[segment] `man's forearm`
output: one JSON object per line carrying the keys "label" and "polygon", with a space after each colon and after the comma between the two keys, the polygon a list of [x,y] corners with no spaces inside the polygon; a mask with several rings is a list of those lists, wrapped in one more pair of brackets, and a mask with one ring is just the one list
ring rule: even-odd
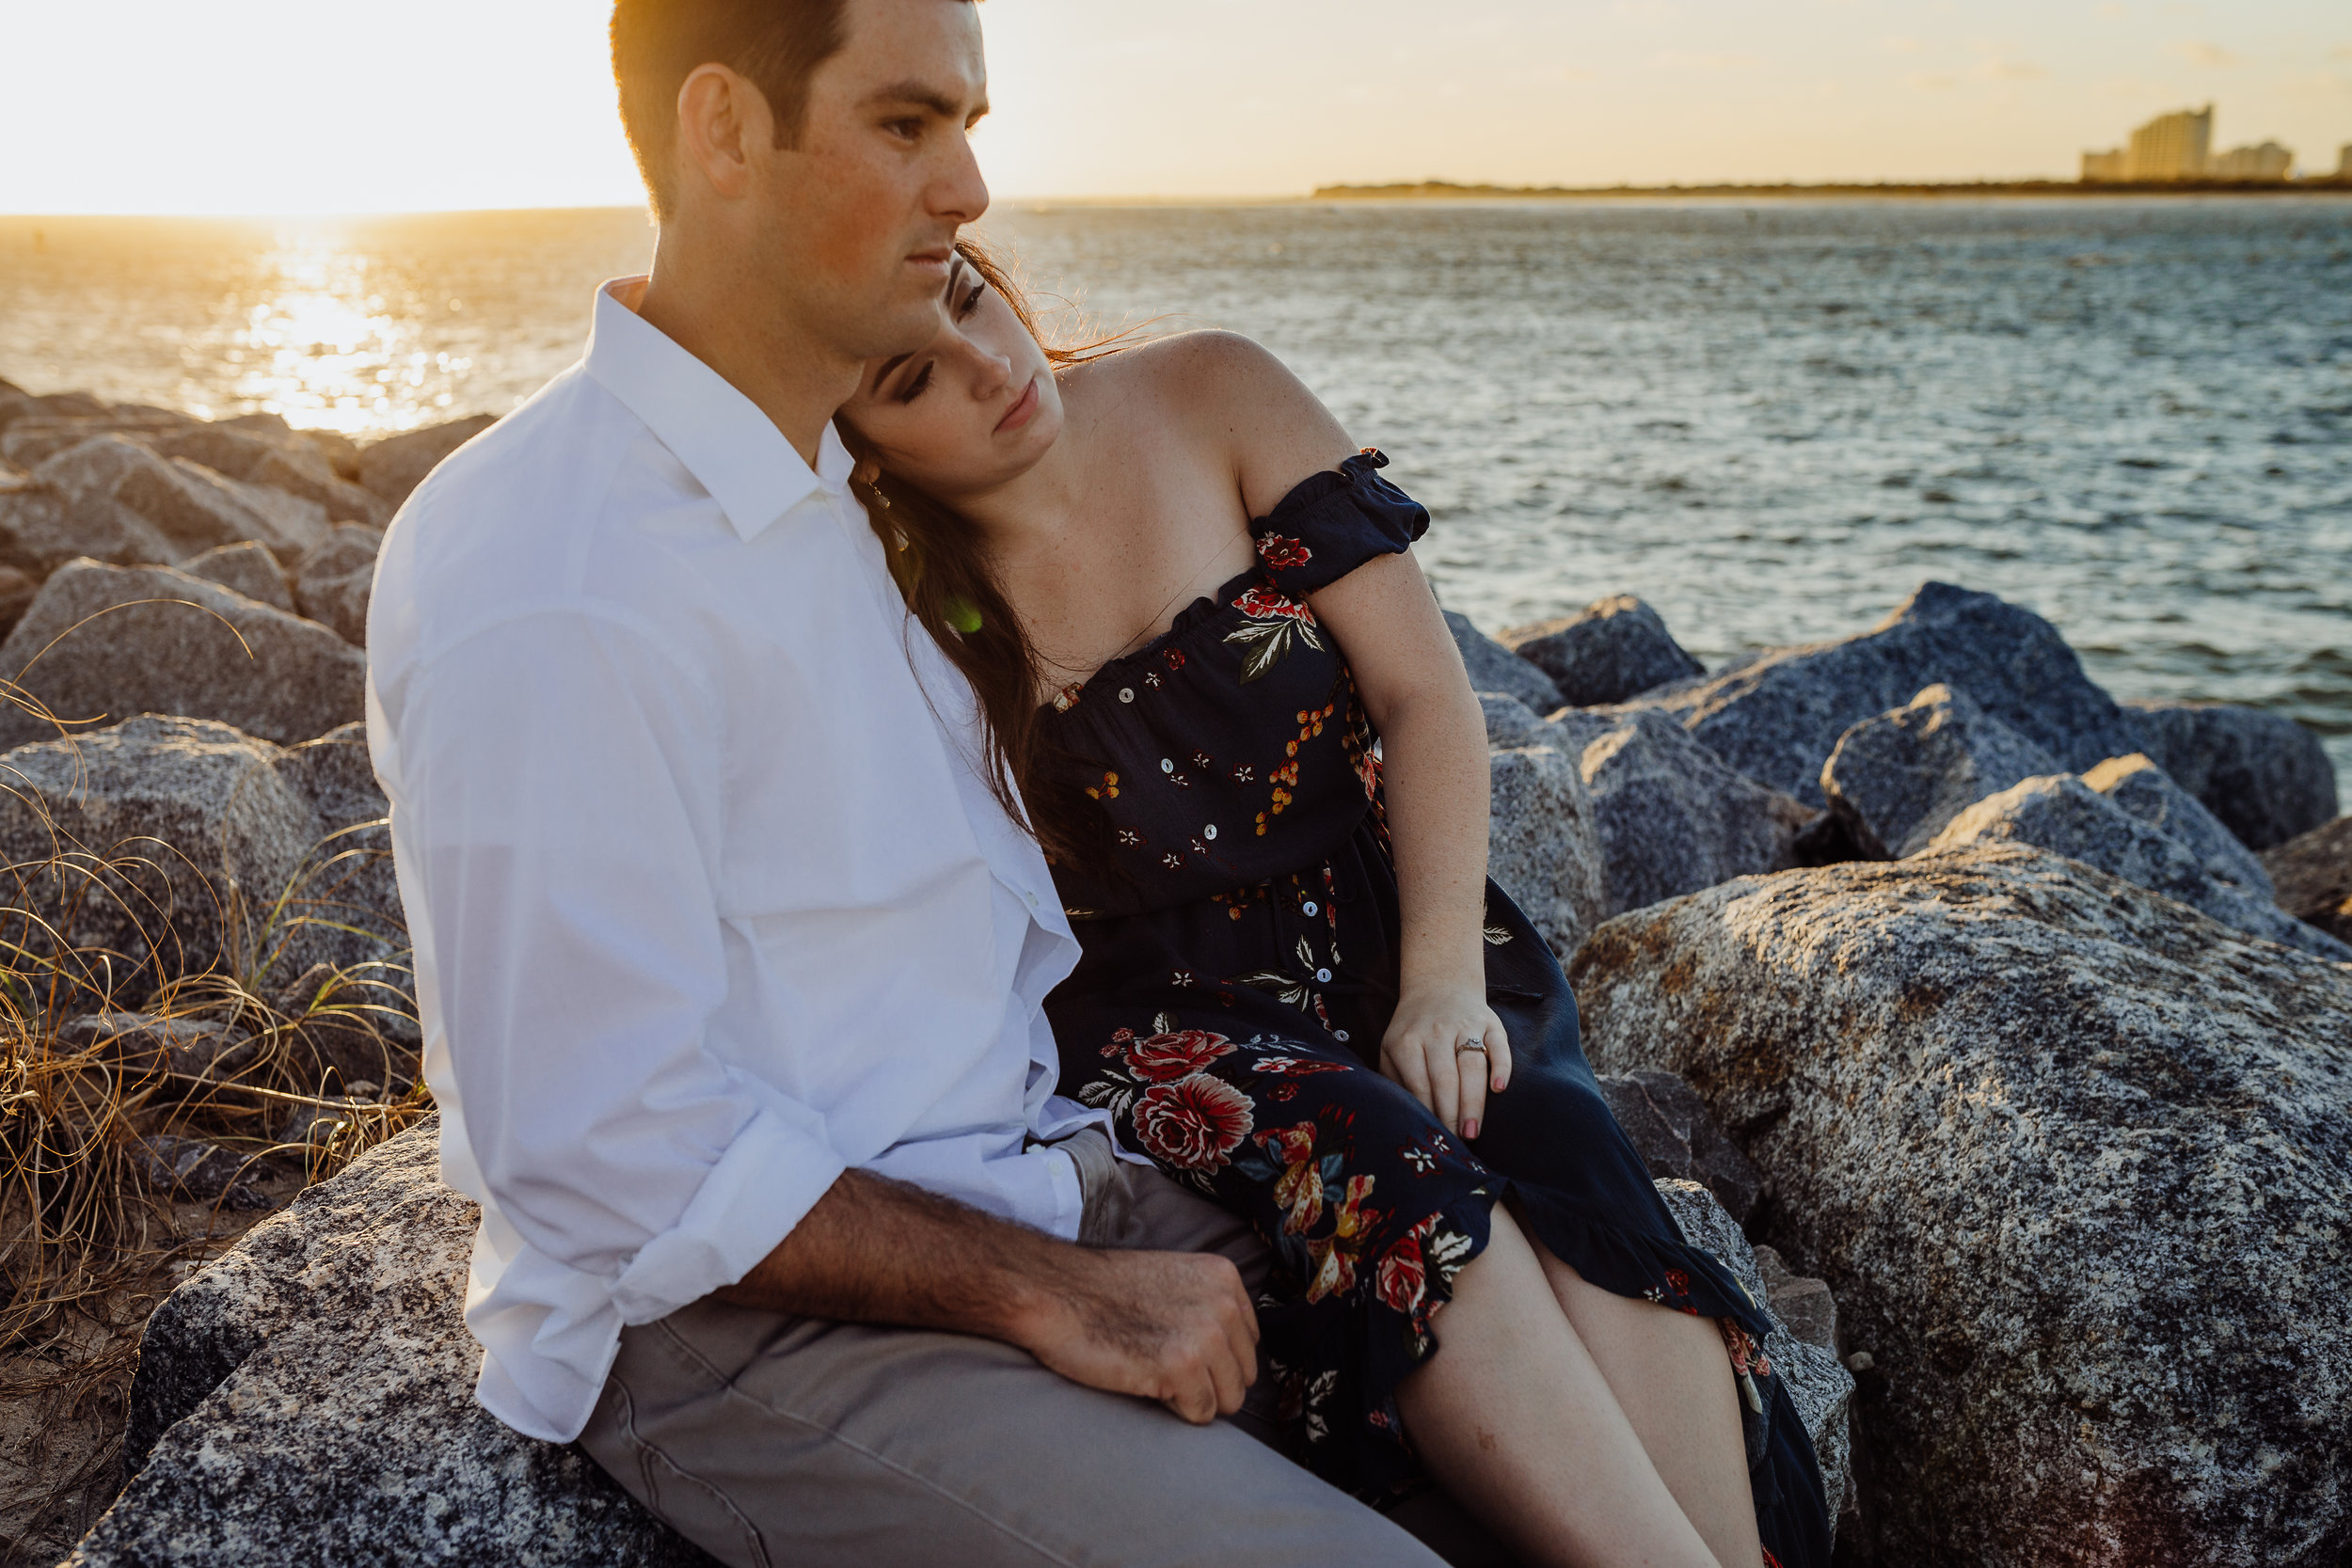
{"label": "man's forearm", "polygon": [[739,1282],[713,1293],[729,1304],[848,1323],[948,1331],[998,1339],[1027,1351],[1048,1369],[1089,1386],[1158,1401],[1196,1423],[1235,1411],[1255,1376],[1257,1327],[1252,1305],[1232,1263],[1214,1254],[1097,1250],[1066,1243],[903,1182],[858,1170],[845,1172],[785,1239]]}
{"label": "man's forearm", "polygon": [[1050,1276],[1057,1263],[1073,1272],[1083,1263],[1080,1248],[911,1184],[853,1168],[843,1173],[787,1237],[739,1282],[714,1293],[731,1304],[845,1322],[950,1330],[1016,1342],[1037,1305],[1037,1280]]}

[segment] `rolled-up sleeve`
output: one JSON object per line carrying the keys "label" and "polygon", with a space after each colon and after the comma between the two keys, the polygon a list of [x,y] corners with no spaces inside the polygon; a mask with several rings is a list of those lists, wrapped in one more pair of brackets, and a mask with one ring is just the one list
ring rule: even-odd
{"label": "rolled-up sleeve", "polygon": [[405,836],[427,911],[431,958],[468,1148],[501,1217],[534,1255],[529,1271],[574,1300],[606,1302],[625,1323],[648,1323],[741,1277],[788,1233],[844,1170],[819,1114],[712,1051],[710,1021],[728,992],[727,949],[714,889],[723,825],[724,728],[721,704],[642,627],[569,610],[515,616],[421,662],[405,684],[396,722],[405,775]]}

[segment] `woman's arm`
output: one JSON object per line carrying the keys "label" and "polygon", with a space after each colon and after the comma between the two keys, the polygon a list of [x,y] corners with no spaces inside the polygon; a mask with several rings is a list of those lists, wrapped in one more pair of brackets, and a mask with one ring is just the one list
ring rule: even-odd
{"label": "woman's arm", "polygon": [[[1382,1067],[1463,1135],[1475,1137],[1486,1093],[1508,1083],[1508,1037],[1486,1000],[1483,941],[1490,784],[1484,721],[1453,639],[1410,552],[1374,560],[1310,596],[1310,605],[1346,657],[1381,742],[1403,922],[1399,1006],[1381,1047]],[[1248,515],[1265,515],[1300,480],[1336,466],[1357,450],[1339,422],[1281,361],[1252,341],[1230,333],[1199,331],[1168,341],[1191,438],[1225,450]],[[1484,1041],[1486,1054],[1455,1052],[1457,1042]]]}
{"label": "woman's arm", "polygon": [[[1483,956],[1490,788],[1485,724],[1459,655],[1417,562],[1408,552],[1377,558],[1310,596],[1310,608],[1336,640],[1353,671],[1367,711],[1381,737],[1386,793],[1398,879],[1402,930],[1399,1006],[1382,1044],[1382,1066],[1466,1137],[1476,1137],[1488,1091],[1502,1090],[1511,1071],[1507,1034],[1486,1001]],[[1456,1044],[1483,1040],[1486,1053],[1456,1053]]]}

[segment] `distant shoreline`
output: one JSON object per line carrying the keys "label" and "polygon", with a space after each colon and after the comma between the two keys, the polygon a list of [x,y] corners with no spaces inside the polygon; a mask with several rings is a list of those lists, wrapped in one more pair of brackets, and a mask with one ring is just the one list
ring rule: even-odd
{"label": "distant shoreline", "polygon": [[2352,181],[2327,179],[2293,182],[2263,181],[2216,181],[2083,182],[2075,181],[1964,182],[1927,182],[1617,185],[1606,186],[1511,186],[1430,182],[1372,185],[1342,184],[1316,187],[1308,200],[1497,200],[1717,197],[1766,198],[1853,197],[2160,197],[2261,195],[2352,195]]}

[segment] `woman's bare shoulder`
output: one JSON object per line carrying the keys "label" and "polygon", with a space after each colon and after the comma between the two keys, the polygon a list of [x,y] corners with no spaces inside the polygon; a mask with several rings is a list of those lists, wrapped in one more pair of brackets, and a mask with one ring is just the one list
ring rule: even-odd
{"label": "woman's bare shoulder", "polygon": [[1214,450],[1231,468],[1252,513],[1266,511],[1301,479],[1336,463],[1354,450],[1344,431],[1311,389],[1270,350],[1243,334],[1220,329],[1202,329],[1162,336],[1096,362],[1087,369],[1104,375],[1099,385],[1121,384],[1162,427],[1181,430],[1188,441]]}

